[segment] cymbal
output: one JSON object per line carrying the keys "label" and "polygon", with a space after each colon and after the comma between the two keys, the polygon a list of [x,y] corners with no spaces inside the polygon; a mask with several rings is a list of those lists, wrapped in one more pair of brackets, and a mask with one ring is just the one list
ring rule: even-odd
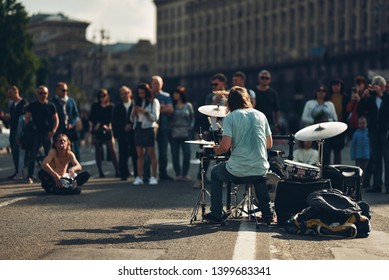
{"label": "cymbal", "polygon": [[205,105],[198,108],[198,110],[199,112],[208,116],[217,117],[224,117],[227,115],[226,112],[226,106],[214,105]]}
{"label": "cymbal", "polygon": [[216,144],[212,141],[207,141],[202,139],[200,140],[188,140],[184,142],[190,144],[205,145],[212,145]]}
{"label": "cymbal", "polygon": [[302,141],[315,141],[322,140],[336,136],[340,134],[346,130],[348,125],[342,122],[322,122],[324,123],[320,123],[312,125],[311,125],[300,130],[295,134],[295,139]]}

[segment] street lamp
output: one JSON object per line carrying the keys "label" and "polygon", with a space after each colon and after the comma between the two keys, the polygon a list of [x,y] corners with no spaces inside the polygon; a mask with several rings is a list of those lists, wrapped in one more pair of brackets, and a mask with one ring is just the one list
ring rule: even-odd
{"label": "street lamp", "polygon": [[[105,43],[108,43],[109,39],[110,39],[108,31],[102,28],[99,31],[98,53],[97,58],[97,76],[98,82],[97,80],[95,84],[99,86],[99,88],[102,88],[104,84],[103,66],[104,66],[103,48]],[[94,41],[96,39],[96,35],[94,35],[93,37]]]}

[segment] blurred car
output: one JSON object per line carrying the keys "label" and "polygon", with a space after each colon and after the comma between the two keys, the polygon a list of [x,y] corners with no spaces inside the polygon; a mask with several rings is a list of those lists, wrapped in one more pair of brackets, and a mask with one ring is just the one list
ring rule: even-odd
{"label": "blurred car", "polygon": [[0,148],[2,148],[9,147],[10,143],[9,142],[9,138],[10,130],[4,126],[3,122],[0,119]]}

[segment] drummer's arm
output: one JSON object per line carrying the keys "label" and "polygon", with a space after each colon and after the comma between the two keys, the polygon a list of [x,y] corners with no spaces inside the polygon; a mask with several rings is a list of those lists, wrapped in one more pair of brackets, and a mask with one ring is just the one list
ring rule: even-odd
{"label": "drummer's arm", "polygon": [[267,149],[271,149],[273,145],[273,142],[272,135],[268,135],[267,137],[266,135],[266,145]]}
{"label": "drummer's arm", "polygon": [[216,155],[224,154],[228,152],[231,146],[232,142],[232,137],[224,135],[223,135],[221,140],[220,145],[216,145],[214,146],[214,150]]}

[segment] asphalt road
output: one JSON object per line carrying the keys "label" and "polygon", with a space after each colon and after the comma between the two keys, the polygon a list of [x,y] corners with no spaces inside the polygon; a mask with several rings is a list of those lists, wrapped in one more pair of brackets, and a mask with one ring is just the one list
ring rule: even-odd
{"label": "asphalt road", "polygon": [[[372,213],[372,230],[369,238],[348,239],[326,238],[295,235],[286,233],[284,229],[276,225],[261,225],[258,229],[244,217],[229,220],[225,226],[211,225],[201,221],[199,213],[197,220],[190,223],[192,212],[196,204],[199,190],[193,188],[193,182],[180,182],[162,181],[157,185],[135,186],[131,184],[133,177],[126,182],[113,177],[112,163],[104,162],[107,178],[101,179],[97,178],[97,169],[93,160],[94,156],[91,149],[82,149],[82,161],[85,169],[91,172],[92,178],[83,188],[82,195],[68,196],[46,195],[38,183],[29,185],[21,181],[10,181],[3,179],[12,173],[11,158],[8,154],[0,155],[0,198],[0,260],[45,260],[49,259],[122,260],[223,260],[246,259],[269,260],[350,260],[358,259],[389,260],[389,195],[381,194],[363,194],[363,199],[371,205]],[[191,177],[195,178],[199,162],[194,157],[191,167]],[[169,174],[173,174],[169,164]]]}

